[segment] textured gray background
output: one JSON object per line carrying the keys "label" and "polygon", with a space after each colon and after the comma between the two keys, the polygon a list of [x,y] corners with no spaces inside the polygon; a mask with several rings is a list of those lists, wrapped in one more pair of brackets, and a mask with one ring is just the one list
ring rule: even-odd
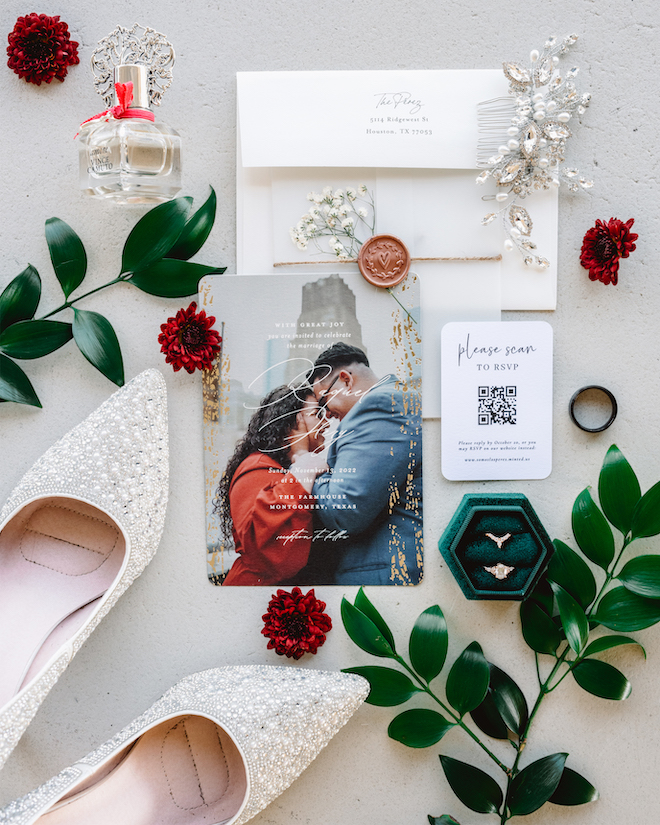
{"label": "textured gray background", "polygon": [[[432,421],[425,431],[426,579],[416,590],[373,589],[370,594],[389,619],[403,648],[416,614],[437,601],[448,617],[453,655],[477,638],[490,659],[514,674],[531,699],[535,688],[533,657],[521,641],[516,604],[466,602],[437,553],[437,540],[465,491],[520,491],[527,494],[551,535],[570,542],[570,509],[575,496],[588,484],[594,485],[607,446],[616,441],[636,469],[644,490],[660,478],[658,360],[657,204],[658,100],[653,93],[658,53],[658,6],[651,0],[551,0],[521,4],[381,0],[378,5],[361,2],[199,2],[187,6],[175,1],[92,4],[65,0],[36,10],[63,16],[80,44],[81,65],[72,68],[65,82],[35,88],[0,68],[0,157],[3,171],[1,288],[30,262],[43,274],[45,308],[61,300],[43,235],[44,219],[56,215],[70,223],[82,237],[90,258],[88,289],[117,275],[122,243],[140,213],[85,199],[78,189],[75,135],[79,122],[103,108],[86,66],[97,40],[119,24],[145,23],[170,36],[178,55],[174,81],[159,115],[182,133],[185,151],[184,192],[201,201],[212,183],[219,197],[218,222],[199,260],[235,267],[235,71],[246,70],[498,68],[504,59],[524,58],[551,34],[580,33],[573,60],[581,67],[580,88],[593,91],[593,102],[570,148],[570,161],[597,182],[592,194],[560,195],[559,299],[557,312],[513,316],[549,320],[555,331],[554,470],[548,480],[513,483],[449,483],[440,478],[440,424]],[[0,802],[28,791],[114,733],[184,674],[206,667],[241,663],[280,663],[259,633],[269,589],[217,590],[206,583],[204,565],[201,393],[199,375],[174,374],[164,364],[156,339],[159,325],[180,305],[121,286],[88,299],[82,306],[107,314],[122,340],[127,378],[151,366],[163,368],[169,388],[171,448],[171,497],[164,538],[155,560],[94,634],[49,696],[0,777]],[[530,825],[591,825],[626,821],[654,825],[658,820],[660,630],[638,633],[648,651],[648,662],[631,647],[610,657],[633,680],[633,695],[623,704],[590,697],[568,679],[541,709],[529,746],[528,759],[566,749],[573,765],[602,791],[599,803],[578,809],[549,806],[528,818]],[[483,819],[463,808],[446,786],[436,755],[441,751],[486,766],[474,748],[456,732],[431,749],[413,752],[386,738],[386,726],[396,711],[365,706],[296,784],[254,820],[255,824],[354,822],[376,825],[426,822],[426,814],[452,813],[464,825]],[[44,405],[42,411],[6,404],[0,410],[0,495],[5,498],[23,473],[50,444],[105,399],[113,387],[70,346],[27,367]],[[596,218],[635,218],[639,249],[622,266],[619,287],[591,283],[577,260],[582,236]],[[620,401],[619,419],[607,433],[589,436],[570,424],[566,410],[572,391],[589,382],[609,386]],[[341,596],[354,596],[353,588],[320,588],[336,626],[318,655],[295,666],[331,669],[375,662],[349,643],[338,616]],[[33,10],[15,0],[3,0],[0,32],[9,33],[17,16]],[[660,539],[639,542],[641,551],[657,551]],[[249,321],[249,306],[224,307]],[[341,115],[341,91],[332,104]]]}

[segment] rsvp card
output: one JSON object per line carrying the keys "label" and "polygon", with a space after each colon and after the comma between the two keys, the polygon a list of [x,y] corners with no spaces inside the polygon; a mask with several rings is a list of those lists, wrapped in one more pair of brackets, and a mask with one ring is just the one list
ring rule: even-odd
{"label": "rsvp card", "polygon": [[552,364],[553,330],[547,322],[451,322],[442,329],[442,473],[448,480],[497,480],[546,478],[552,469]]}

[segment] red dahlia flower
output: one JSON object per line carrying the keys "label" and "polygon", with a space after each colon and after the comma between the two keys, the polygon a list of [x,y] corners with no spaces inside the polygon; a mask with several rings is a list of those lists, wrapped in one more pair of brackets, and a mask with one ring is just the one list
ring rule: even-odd
{"label": "red dahlia flower", "polygon": [[70,40],[68,25],[60,20],[59,16],[50,17],[49,15],[32,13],[24,17],[19,17],[13,30],[9,35],[7,53],[9,57],[7,65],[17,74],[28,82],[40,85],[42,81],[50,83],[54,77],[63,81],[67,74],[67,66],[79,64],[78,51],[78,42]]}
{"label": "red dahlia flower", "polygon": [[175,372],[183,367],[190,375],[197,369],[211,369],[213,361],[219,352],[222,338],[212,327],[216,320],[214,316],[206,316],[205,309],[196,314],[197,303],[193,301],[188,308],[179,310],[175,317],[168,318],[167,323],[161,325],[161,332],[158,338],[162,352],[166,354],[166,362],[172,364]]}
{"label": "red dahlia flower", "polygon": [[266,649],[274,649],[277,654],[298,660],[306,653],[316,654],[317,650],[326,640],[326,634],[332,627],[332,622],[329,616],[323,612],[326,606],[325,602],[315,599],[314,589],[303,595],[301,589],[295,586],[291,592],[279,589],[269,603],[268,612],[262,617],[265,625],[261,632],[270,639]]}
{"label": "red dahlia flower", "polygon": [[599,280],[603,283],[616,285],[618,281],[619,258],[626,258],[636,247],[635,242],[639,236],[630,231],[635,219],[631,219],[624,223],[620,219],[612,218],[608,222],[597,220],[595,226],[589,229],[584,237],[581,250],[580,261],[583,267],[589,270],[589,278],[593,281]]}

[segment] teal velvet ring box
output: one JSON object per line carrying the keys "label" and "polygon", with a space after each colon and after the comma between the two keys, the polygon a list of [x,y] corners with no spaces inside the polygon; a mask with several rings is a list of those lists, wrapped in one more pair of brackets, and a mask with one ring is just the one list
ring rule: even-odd
{"label": "teal velvet ring box", "polygon": [[493,495],[466,494],[440,540],[439,549],[467,599],[522,600],[531,591],[547,565],[554,549],[551,540],[527,498],[522,494],[509,493]]}

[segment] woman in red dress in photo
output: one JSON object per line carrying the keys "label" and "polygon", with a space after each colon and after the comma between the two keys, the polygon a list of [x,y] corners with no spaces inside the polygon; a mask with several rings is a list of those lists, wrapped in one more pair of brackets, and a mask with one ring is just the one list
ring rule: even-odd
{"label": "woman in red dress in photo", "polygon": [[313,534],[312,521],[316,503],[311,491],[315,477],[328,468],[320,454],[324,445],[324,431],[329,423],[319,416],[319,406],[311,389],[282,386],[270,392],[262,401],[250,420],[245,436],[239,441],[218,486],[216,507],[225,537],[233,537],[237,557],[222,585],[262,585],[269,586],[288,583],[307,563]]}

